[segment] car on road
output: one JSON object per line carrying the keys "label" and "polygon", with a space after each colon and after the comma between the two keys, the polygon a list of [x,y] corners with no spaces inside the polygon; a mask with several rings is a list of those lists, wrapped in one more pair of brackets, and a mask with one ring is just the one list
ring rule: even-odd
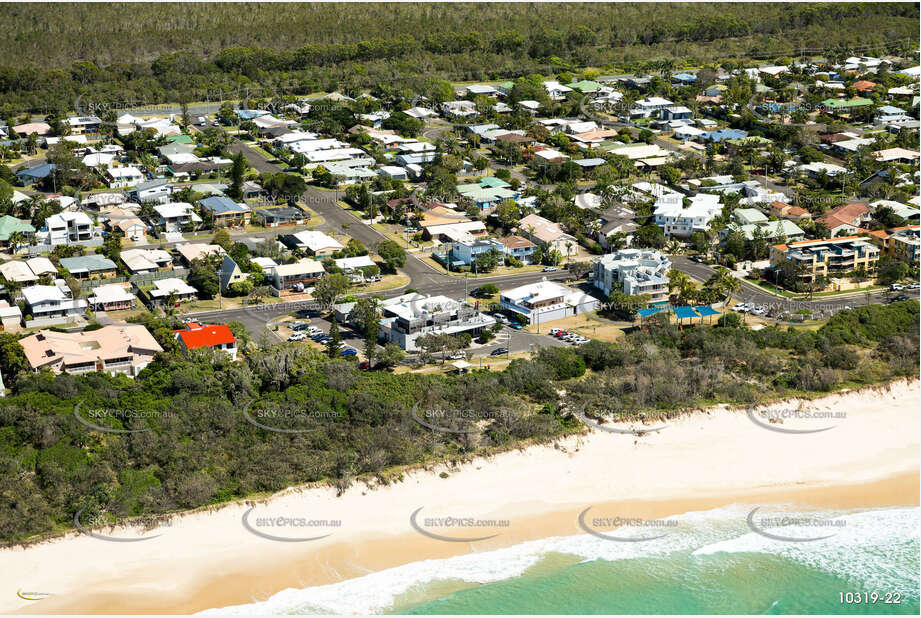
{"label": "car on road", "polygon": [[522,325],[520,323],[516,322],[510,322],[508,325],[509,327],[517,330],[521,330],[522,329]]}
{"label": "car on road", "polygon": [[559,268],[552,266],[548,266],[543,269],[543,272],[555,272],[559,270]]}
{"label": "car on road", "polygon": [[899,295],[893,298],[890,302],[898,302],[902,301],[909,300],[909,296],[902,294],[904,295]]}
{"label": "car on road", "polygon": [[466,360],[466,357],[467,358],[465,353],[461,351],[460,351],[453,354],[448,357],[451,360]]}
{"label": "car on road", "polygon": [[508,348],[502,347],[500,347],[490,352],[490,356],[497,356],[505,354],[508,354],[509,352]]}
{"label": "car on road", "polygon": [[353,356],[357,355],[357,351],[355,349],[351,348],[345,348],[347,349],[343,349],[340,353],[341,356]]}
{"label": "car on road", "polygon": [[505,315],[499,314],[494,314],[495,319],[500,323],[505,325],[509,325],[510,323],[509,319],[504,316]]}

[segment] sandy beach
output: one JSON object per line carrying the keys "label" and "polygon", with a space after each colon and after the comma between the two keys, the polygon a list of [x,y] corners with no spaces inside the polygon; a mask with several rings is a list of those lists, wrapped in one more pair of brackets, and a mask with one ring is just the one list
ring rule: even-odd
{"label": "sandy beach", "polygon": [[[834,395],[808,402],[790,401],[771,406],[772,414],[755,414],[718,407],[672,420],[663,430],[639,436],[598,430],[553,444],[512,451],[458,466],[408,472],[401,482],[372,489],[358,482],[338,498],[331,487],[285,491],[262,503],[241,502],[182,516],[155,530],[97,529],[93,532],[133,542],[104,540],[77,533],[29,547],[0,550],[0,611],[9,613],[185,613],[261,600],[283,589],[326,584],[411,562],[499,548],[548,536],[586,534],[577,522],[578,514],[591,506],[596,513],[649,519],[732,504],[794,504],[806,507],[852,508],[919,504],[921,393],[918,380]],[[507,520],[508,526],[465,527],[424,525],[425,519],[444,517]],[[412,513],[427,532],[456,539],[497,535],[477,542],[447,542],[413,530]],[[765,421],[771,415],[784,423]]]}

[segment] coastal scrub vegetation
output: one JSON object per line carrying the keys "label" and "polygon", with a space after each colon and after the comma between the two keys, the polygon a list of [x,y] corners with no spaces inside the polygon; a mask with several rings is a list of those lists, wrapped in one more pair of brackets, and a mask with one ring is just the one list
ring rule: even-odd
{"label": "coastal scrub vegetation", "polygon": [[[817,393],[918,375],[919,302],[911,300],[842,311],[818,330],[769,327],[756,331],[727,319],[719,325],[682,328],[652,317],[642,329],[632,329],[617,344],[594,341],[576,348],[543,348],[529,359],[514,359],[504,371],[475,371],[462,375],[360,371],[354,361],[329,358],[320,351],[288,344],[250,351],[237,363],[217,352],[197,352],[185,357],[172,344],[170,318],[147,318],[146,325],[166,349],[134,380],[97,373],[79,376],[29,372],[13,335],[0,340],[0,365],[12,394],[0,402],[0,540],[18,543],[70,528],[77,512],[94,521],[163,515],[313,482],[326,482],[343,491],[359,476],[369,482],[390,483],[406,466],[425,465],[548,440],[585,429],[573,412],[585,405],[586,414],[604,420],[660,417],[715,402],[743,405],[765,399]],[[103,431],[88,424],[122,432]]]}

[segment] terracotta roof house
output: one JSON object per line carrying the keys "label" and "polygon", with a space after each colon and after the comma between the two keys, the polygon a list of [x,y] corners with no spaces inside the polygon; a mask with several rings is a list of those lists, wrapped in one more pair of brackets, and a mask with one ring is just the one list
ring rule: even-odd
{"label": "terracotta roof house", "polygon": [[874,90],[877,84],[871,81],[865,80],[859,80],[853,84],[855,91],[863,93],[870,92]]}
{"label": "terracotta roof house", "polygon": [[798,206],[787,204],[783,202],[776,201],[770,203],[770,210],[772,215],[777,217],[789,219],[795,221],[799,221],[805,219],[811,219],[812,215],[809,211]]}
{"label": "terracotta roof house", "polygon": [[164,351],[147,329],[141,325],[122,324],[107,326],[96,330],[77,333],[68,333],[45,330],[19,340],[31,369],[36,372],[46,367],[57,373],[81,374],[98,371],[114,374],[124,374],[133,378],[152,361],[155,354]]}
{"label": "terracotta roof house", "polygon": [[232,360],[236,360],[237,350],[236,339],[227,325],[219,324],[202,324],[194,322],[187,322],[185,328],[173,331],[182,348],[186,351],[205,348],[220,350],[228,354]]}
{"label": "terracotta roof house", "polygon": [[838,207],[829,211],[817,219],[817,221],[824,224],[829,230],[832,236],[837,235],[840,231],[845,230],[849,233],[854,233],[861,228],[862,223],[869,217],[869,209],[866,204],[858,203],[853,203]]}

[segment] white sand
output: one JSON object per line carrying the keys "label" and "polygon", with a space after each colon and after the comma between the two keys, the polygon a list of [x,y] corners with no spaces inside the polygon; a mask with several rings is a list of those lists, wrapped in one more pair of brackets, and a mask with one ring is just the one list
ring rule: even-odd
{"label": "white sand", "polygon": [[[108,542],[78,534],[26,548],[0,550],[0,612],[67,608],[66,599],[114,593],[121,595],[180,594],[193,580],[216,579],[258,567],[268,555],[275,563],[294,562],[333,544],[410,533],[409,517],[418,507],[425,507],[419,517],[481,517],[510,519],[621,500],[670,500],[770,488],[852,484],[918,471],[921,392],[918,381],[897,383],[883,389],[833,395],[808,404],[809,409],[846,413],[846,418],[799,420],[771,426],[786,428],[835,427],[822,433],[786,434],[758,427],[745,412],[718,408],[677,419],[661,432],[640,437],[599,431],[554,445],[506,453],[449,470],[448,478],[440,478],[439,471],[419,471],[406,475],[404,482],[371,490],[356,484],[338,499],[328,487],[284,492],[257,506],[249,522],[263,515],[342,520],[341,528],[259,529],[280,536],[306,537],[332,533],[327,539],[305,543],[273,542],[247,532],[240,523],[248,504],[236,503],[211,512],[198,512],[173,519],[172,525],[148,532],[122,529],[98,531],[116,537],[133,538],[161,533],[159,538],[134,543]],[[36,602],[18,599],[17,590],[52,593],[48,600]],[[790,402],[775,407],[796,409],[802,404]],[[445,533],[473,537],[462,530]]]}

